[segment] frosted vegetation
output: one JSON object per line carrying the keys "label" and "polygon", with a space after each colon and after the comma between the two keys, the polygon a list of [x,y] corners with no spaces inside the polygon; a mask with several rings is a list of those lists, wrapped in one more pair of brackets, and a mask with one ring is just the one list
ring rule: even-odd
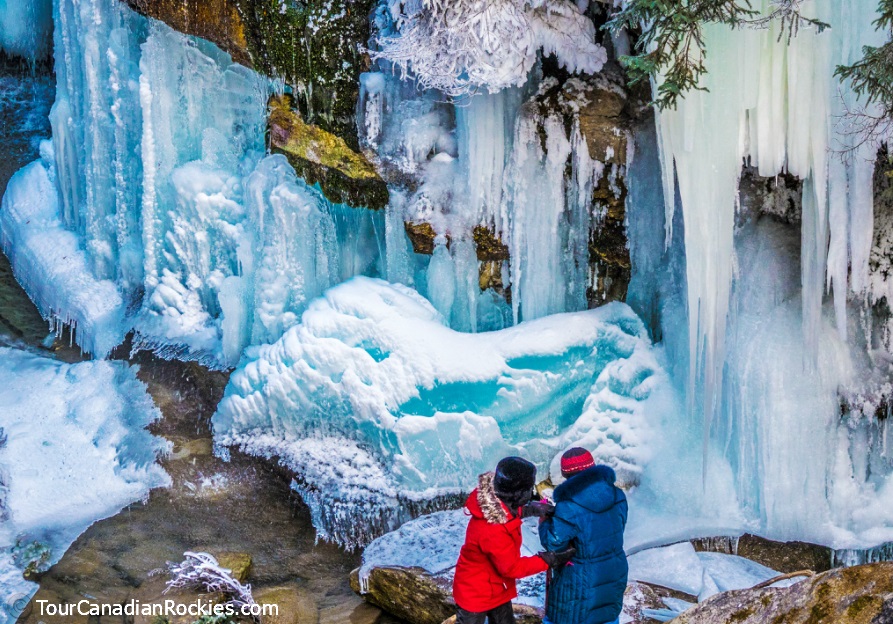
{"label": "frosted vegetation", "polygon": [[[323,537],[358,546],[416,512],[449,503],[502,453],[521,453],[537,461],[543,475],[566,446],[583,443],[619,471],[637,507],[629,538],[650,546],[697,535],[751,531],[854,548],[893,540],[893,485],[888,418],[877,418],[889,369],[889,344],[876,339],[869,306],[889,299],[888,278],[872,271],[874,146],[852,131],[847,111],[875,106],[855,79],[839,80],[837,67],[859,63],[865,45],[884,50],[888,33],[876,30],[874,0],[754,3],[753,13],[695,23],[692,45],[704,49],[690,90],[661,59],[641,68],[673,102],[630,134],[629,163],[589,151],[581,124],[533,101],[557,86],[537,57],[550,52],[573,75],[562,86],[570,110],[582,108],[586,86],[620,90],[601,72],[606,59],[583,2],[382,2],[375,16],[374,65],[362,77],[356,120],[360,145],[389,183],[391,203],[382,213],[333,204],[297,176],[285,157],[264,153],[266,98],[279,88],[214,47],[137,15],[117,0],[54,0],[57,97],[51,115],[53,135],[37,160],[14,176],[0,211],[0,239],[22,284],[51,323],[71,326],[79,345],[103,358],[132,331],[135,346],[236,371],[213,423],[219,450],[230,444],[288,465]],[[634,269],[627,302],[586,312],[593,280],[589,244],[605,218],[590,200],[599,183],[619,199],[628,188],[626,220]],[[763,219],[738,201],[744,161],[765,178],[789,173],[803,181],[797,226]],[[475,228],[486,230],[508,252],[488,263],[493,288],[482,289]],[[433,229],[431,256],[413,253],[404,226],[408,222]],[[729,28],[745,18],[761,28]]]}
{"label": "frosted vegetation", "polygon": [[170,479],[155,462],[156,454],[166,450],[166,443],[152,436],[143,428],[161,415],[132,370],[121,364],[102,361],[66,364],[15,349],[1,348],[0,359],[0,521],[0,585],[8,598],[30,595],[38,586],[23,579],[23,571],[42,572],[58,560],[79,534],[95,521],[117,513],[121,508],[146,496],[150,488],[166,485]]}
{"label": "frosted vegetation", "polygon": [[390,0],[386,4],[392,26],[381,32],[374,42],[378,48],[372,51],[372,58],[388,60],[400,68],[404,77],[410,74],[425,88],[436,89],[452,97],[465,96],[478,91],[497,92],[507,87],[524,85],[539,53],[555,55],[559,63],[571,72],[599,72],[608,58],[605,49],[596,43],[594,25],[580,10],[589,4],[560,0]]}

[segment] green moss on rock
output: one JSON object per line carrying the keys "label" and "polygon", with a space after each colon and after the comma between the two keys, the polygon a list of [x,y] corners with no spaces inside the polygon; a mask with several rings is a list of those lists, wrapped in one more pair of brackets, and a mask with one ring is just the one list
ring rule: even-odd
{"label": "green moss on rock", "polygon": [[301,115],[305,121],[344,138],[352,149],[358,149],[354,117],[359,85],[359,74],[369,67],[369,59],[364,50],[369,37],[369,15],[377,3],[372,0],[229,0],[234,2],[245,25],[249,50],[256,68],[271,76],[279,77],[292,87]]}
{"label": "green moss on rock", "polygon": [[268,124],[271,150],[286,156],[298,174],[310,184],[318,183],[328,199],[336,203],[345,203],[352,206],[380,209],[386,206],[389,200],[388,188],[373,166],[362,154],[351,149],[344,139],[317,126],[306,123],[292,108],[288,97],[273,97],[270,102]]}

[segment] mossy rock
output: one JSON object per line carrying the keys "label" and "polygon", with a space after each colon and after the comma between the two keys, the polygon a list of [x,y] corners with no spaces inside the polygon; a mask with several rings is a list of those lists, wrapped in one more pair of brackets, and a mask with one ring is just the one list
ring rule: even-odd
{"label": "mossy rock", "polygon": [[241,583],[246,581],[250,573],[252,565],[252,559],[250,554],[242,552],[232,552],[228,551],[222,552],[214,552],[212,549],[211,553],[217,560],[220,567],[230,570],[230,576]]}
{"label": "mossy rock", "polygon": [[271,150],[285,155],[300,177],[310,184],[318,183],[323,193],[332,202],[373,209],[385,208],[389,200],[388,188],[371,163],[360,153],[351,149],[343,139],[317,126],[305,123],[300,114],[292,108],[289,97],[275,97],[270,100],[268,124]]}
{"label": "mossy rock", "polygon": [[365,50],[370,34],[370,14],[377,4],[375,0],[230,0],[235,5],[244,23],[248,46],[256,70],[281,79],[291,87],[303,120],[345,139],[352,149],[358,149],[355,121],[355,108],[359,92],[359,74],[369,68],[370,62]]}
{"label": "mossy rock", "polygon": [[721,593],[692,608],[672,621],[676,624],[712,624],[720,622],[743,624],[890,624],[893,620],[893,561],[828,571],[789,587],[740,590]]}

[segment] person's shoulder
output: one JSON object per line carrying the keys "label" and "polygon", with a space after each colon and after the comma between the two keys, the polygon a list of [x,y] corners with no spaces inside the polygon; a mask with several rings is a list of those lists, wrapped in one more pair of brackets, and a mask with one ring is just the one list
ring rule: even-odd
{"label": "person's shoulder", "polygon": [[553,496],[557,506],[559,502],[572,500],[587,490],[594,486],[615,488],[614,483],[616,480],[616,475],[614,471],[611,467],[604,465],[596,465],[569,478],[555,488]]}

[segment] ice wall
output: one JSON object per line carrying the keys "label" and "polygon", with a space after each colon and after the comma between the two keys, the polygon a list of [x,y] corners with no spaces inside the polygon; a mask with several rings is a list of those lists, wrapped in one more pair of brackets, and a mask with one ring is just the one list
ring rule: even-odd
{"label": "ice wall", "polygon": [[[803,6],[804,13],[833,25],[831,29],[818,35],[804,28],[789,43],[778,22],[766,30],[736,29],[718,26],[705,26],[707,75],[703,85],[708,90],[688,92],[676,110],[662,111],[658,117],[668,216],[675,210],[674,184],[678,185],[684,217],[687,266],[690,356],[689,387],[692,401],[704,412],[708,430],[722,403],[722,372],[731,283],[734,270],[733,230],[738,179],[745,157],[764,177],[787,171],[805,180],[801,278],[804,335],[816,351],[824,289],[833,287],[839,332],[845,335],[847,283],[858,294],[865,290],[872,225],[871,161],[863,145],[845,161],[832,153],[854,148],[859,138],[835,125],[844,109],[856,106],[855,99],[833,76],[835,66],[858,60],[863,45],[876,44],[885,36],[872,26],[876,8],[871,0],[846,3],[818,0]],[[765,0],[760,8],[768,10],[770,3]]]}
{"label": "ice wall", "polygon": [[[57,98],[51,114],[53,142],[50,158],[12,183],[3,224],[5,250],[15,258],[16,275],[50,322],[77,324],[75,337],[85,350],[103,357],[133,329],[136,347],[149,347],[164,355],[199,359],[216,366],[234,365],[245,345],[276,340],[297,319],[305,303],[330,286],[359,272],[380,273],[384,233],[380,215],[331,204],[315,189],[303,184],[282,156],[263,157],[268,82],[209,43],[183,36],[161,23],[141,17],[116,0],[55,1]],[[28,218],[37,211],[41,214],[40,227],[55,232],[52,237],[31,236],[38,224]],[[40,207],[30,200],[40,194]]]}
{"label": "ice wall", "polygon": [[[240,446],[251,453],[280,458],[304,481],[300,487],[312,494],[318,526],[339,542],[353,544],[383,506],[396,506],[400,500],[419,501],[471,489],[479,473],[491,469],[496,457],[520,453],[547,469],[566,447],[579,444],[593,449],[599,460],[615,466],[622,482],[637,483],[650,456],[651,429],[675,405],[668,381],[639,320],[624,304],[613,304],[587,312],[554,315],[497,332],[471,334],[452,331],[431,304],[409,288],[366,278],[356,278],[332,289],[311,304],[300,321],[273,344],[250,349],[233,376],[213,421],[217,443]],[[334,526],[324,515],[334,509],[353,521]]]}
{"label": "ice wall", "polygon": [[31,564],[36,571],[44,571],[61,557],[70,544],[93,522],[118,512],[121,508],[146,496],[151,488],[166,485],[170,479],[154,460],[168,445],[148,433],[144,427],[160,416],[143,384],[137,380],[132,370],[118,363],[103,362],[63,363],[10,348],[1,348],[0,357],[0,481],[0,584],[9,612],[0,613],[0,621],[12,623],[16,618],[12,601],[29,596],[38,586],[23,579],[22,571]]}

